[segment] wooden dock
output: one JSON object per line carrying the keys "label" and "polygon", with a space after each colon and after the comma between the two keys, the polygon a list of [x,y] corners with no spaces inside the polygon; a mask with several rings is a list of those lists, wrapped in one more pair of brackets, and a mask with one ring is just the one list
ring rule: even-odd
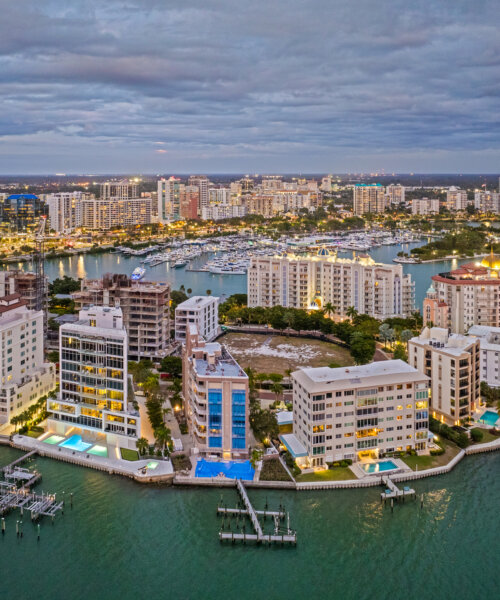
{"label": "wooden dock", "polygon": [[398,499],[402,498],[404,502],[406,496],[416,498],[416,494],[415,490],[405,485],[402,490],[398,488],[396,484],[388,477],[382,477],[382,482],[386,487],[386,491],[381,493],[381,501],[385,501],[389,499]]}
{"label": "wooden dock", "polygon": [[37,454],[37,450],[32,450],[26,454],[21,457],[20,457],[9,464],[2,468],[2,472],[5,473],[3,474],[8,473],[13,470],[16,466],[21,464],[28,459]]}
{"label": "wooden dock", "polygon": [[[224,521],[219,533],[219,537],[220,541],[230,541],[234,544],[236,541],[247,542],[253,542],[259,544],[289,544],[296,545],[297,541],[296,536],[296,532],[290,529],[288,521],[287,527],[282,526],[281,523],[286,517],[289,522],[289,515],[280,507],[280,511],[269,511],[266,504],[266,510],[260,511],[255,510],[249,498],[245,487],[242,481],[238,479],[236,481],[236,487],[244,508],[229,508],[221,506],[217,507],[217,514],[231,517],[236,516],[238,526],[240,516],[244,518],[249,517],[255,533],[247,533],[244,523],[241,532],[227,531],[224,530]],[[259,516],[269,517],[274,520],[274,534],[265,534],[259,520]]]}

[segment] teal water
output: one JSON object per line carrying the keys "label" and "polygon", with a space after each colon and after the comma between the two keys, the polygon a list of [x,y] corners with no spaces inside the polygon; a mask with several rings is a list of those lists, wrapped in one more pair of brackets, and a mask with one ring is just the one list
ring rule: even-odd
{"label": "teal water", "polygon": [[[53,524],[42,522],[40,543],[36,539],[36,530],[26,519],[23,540],[15,537],[16,512],[8,516],[6,536],[0,536],[1,596],[4,600],[157,599],[215,599],[233,598],[302,599],[317,598],[386,600],[434,598],[441,599],[497,598],[500,583],[498,499],[500,495],[500,453],[466,458],[450,475],[415,482],[416,492],[426,494],[423,511],[417,501],[396,506],[393,513],[379,503],[380,488],[311,492],[249,491],[256,508],[284,503],[291,514],[291,526],[298,530],[298,546],[294,548],[219,545],[217,534],[221,522],[214,512],[222,490],[149,487],[121,478],[39,457],[35,463],[44,475],[41,490],[74,492],[75,506]],[[0,448],[0,466],[20,454],[9,448]],[[236,505],[236,491],[223,490],[225,503]]]}

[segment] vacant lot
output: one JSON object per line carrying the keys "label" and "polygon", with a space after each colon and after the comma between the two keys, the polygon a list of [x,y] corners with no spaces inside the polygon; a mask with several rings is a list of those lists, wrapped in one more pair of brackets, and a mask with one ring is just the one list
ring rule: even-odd
{"label": "vacant lot", "polygon": [[228,333],[220,340],[229,350],[242,367],[251,367],[258,372],[268,373],[272,372],[285,374],[288,369],[294,370],[298,367],[310,367],[327,366],[334,362],[338,366],[345,366],[354,364],[352,358],[348,350],[334,344],[317,340],[282,336],[264,335],[240,333]]}

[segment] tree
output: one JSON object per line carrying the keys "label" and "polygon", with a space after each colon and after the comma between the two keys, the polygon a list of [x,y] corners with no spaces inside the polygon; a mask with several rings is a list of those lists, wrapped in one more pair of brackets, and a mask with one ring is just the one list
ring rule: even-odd
{"label": "tree", "polygon": [[402,360],[406,362],[408,361],[408,358],[407,353],[403,344],[398,343],[393,353],[393,358]]}
{"label": "tree", "polygon": [[212,291],[209,289],[206,290],[206,295],[209,296],[211,295]]}
{"label": "tree", "polygon": [[171,441],[171,430],[163,425],[158,427],[154,430],[155,440],[156,444],[161,451],[163,456],[165,455],[165,450],[169,445]]}
{"label": "tree", "polygon": [[355,318],[358,314],[358,312],[355,308],[354,306],[350,306],[347,310],[346,312],[346,316],[351,319],[351,322],[353,322]]}
{"label": "tree", "polygon": [[379,334],[380,338],[384,341],[384,349],[387,349],[386,342],[388,341],[390,334],[389,332],[391,331],[390,325],[386,324],[388,323],[384,323],[380,326],[379,330]]}
{"label": "tree", "polygon": [[189,288],[186,290],[188,295],[190,295],[192,292],[192,290],[193,289]]}
{"label": "tree", "polygon": [[401,340],[403,343],[407,343],[413,336],[414,335],[412,330],[408,329],[406,329],[402,331],[400,336]]}
{"label": "tree", "polygon": [[278,435],[278,426],[275,414],[269,410],[263,410],[258,408],[250,413],[250,424],[255,435],[258,439],[263,440],[266,438],[276,438]]}
{"label": "tree", "polygon": [[480,442],[483,438],[483,432],[478,428],[472,428],[470,432],[473,442]]}
{"label": "tree", "polygon": [[271,386],[271,391],[275,394],[275,398],[276,402],[278,401],[279,397],[283,392],[283,388],[284,389],[282,384],[277,382],[274,382]]}
{"label": "tree", "polygon": [[49,362],[58,363],[59,361],[59,352],[57,351],[51,351],[47,353],[47,358]]}
{"label": "tree", "polygon": [[371,336],[358,332],[352,334],[350,341],[350,351],[356,364],[366,364],[372,360],[375,352],[375,341]]}
{"label": "tree", "polygon": [[336,311],[336,307],[332,304],[329,301],[324,307],[324,311],[330,318]]}
{"label": "tree", "polygon": [[137,439],[136,444],[137,449],[141,455],[144,455],[148,449],[149,448],[149,444],[148,440],[144,437],[141,437]]}
{"label": "tree", "polygon": [[182,372],[182,360],[180,357],[172,356],[167,356],[161,360],[161,364],[160,369],[163,372],[169,373],[173,377],[177,377],[181,376]]}

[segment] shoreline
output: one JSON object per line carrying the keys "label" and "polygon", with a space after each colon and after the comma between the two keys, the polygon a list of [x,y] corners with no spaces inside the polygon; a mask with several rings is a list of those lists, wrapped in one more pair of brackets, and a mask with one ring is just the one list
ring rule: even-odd
{"label": "shoreline", "polygon": [[454,255],[450,255],[445,257],[433,259],[429,259],[421,260],[420,263],[406,263],[409,264],[428,264],[436,262],[442,262],[450,260],[468,260],[473,261],[479,258],[483,258],[490,255],[488,254],[482,254],[480,255],[476,255],[472,257],[466,257]]}
{"label": "shoreline", "polygon": [[[233,487],[237,484],[234,479],[214,478],[198,478],[175,472],[169,469],[169,473],[147,474],[142,473],[143,466],[140,461],[134,461],[129,470],[117,465],[104,463],[98,460],[86,460],[84,456],[77,456],[72,454],[51,452],[51,448],[39,447],[36,439],[16,435],[22,439],[17,441],[6,436],[0,436],[0,444],[27,452],[35,450],[39,456],[73,464],[106,472],[111,475],[119,475],[131,478],[139,483],[150,484],[167,483],[174,486],[217,487]],[[312,482],[280,481],[245,481],[245,485],[252,488],[273,489],[282,489],[298,491],[323,490],[374,487],[382,485],[384,476],[375,476],[371,475],[361,479]],[[466,456],[500,450],[500,438],[483,444],[477,444],[463,449],[445,465],[419,471],[407,470],[394,472],[390,477],[394,482],[411,481],[450,473],[459,462]]]}

